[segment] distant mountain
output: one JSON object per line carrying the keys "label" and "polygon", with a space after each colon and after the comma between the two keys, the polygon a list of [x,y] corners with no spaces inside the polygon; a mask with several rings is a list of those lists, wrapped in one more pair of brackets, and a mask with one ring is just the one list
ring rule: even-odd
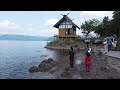
{"label": "distant mountain", "polygon": [[46,40],[51,41],[55,40],[54,39],[54,37],[50,37]]}
{"label": "distant mountain", "polygon": [[33,36],[21,35],[7,34],[1,34],[0,36],[0,40],[15,40],[28,41],[43,41],[48,39],[48,37],[38,36]]}

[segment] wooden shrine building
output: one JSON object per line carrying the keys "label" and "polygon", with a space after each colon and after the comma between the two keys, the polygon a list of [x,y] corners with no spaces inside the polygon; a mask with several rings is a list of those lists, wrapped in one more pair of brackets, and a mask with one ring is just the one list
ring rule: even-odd
{"label": "wooden shrine building", "polygon": [[58,33],[57,38],[60,40],[76,40],[77,38],[76,32],[76,28],[80,29],[77,25],[73,23],[71,19],[66,15],[62,15],[64,16],[52,27],[58,28]]}

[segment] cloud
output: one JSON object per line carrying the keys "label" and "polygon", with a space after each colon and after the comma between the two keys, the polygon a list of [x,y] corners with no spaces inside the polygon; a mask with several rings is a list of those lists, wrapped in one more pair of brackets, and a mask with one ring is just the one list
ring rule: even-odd
{"label": "cloud", "polygon": [[[52,19],[49,19],[40,25],[39,24],[40,27],[35,31],[38,32],[40,36],[51,36],[59,34],[58,33],[58,29],[53,27],[55,23],[56,24],[57,23],[59,19],[55,19],[51,18]],[[37,33],[36,32],[36,34],[37,34]]]}
{"label": "cloud", "polygon": [[[0,21],[0,33],[8,34],[12,34],[27,35],[32,35],[36,36],[34,35],[41,36],[52,36],[56,34],[58,35],[58,29],[53,27],[55,23],[56,24],[57,23],[59,19],[55,18],[49,18],[51,19],[47,19],[47,20],[42,22],[41,24],[41,21],[39,25],[34,23],[29,23],[29,22],[25,24],[22,25],[10,20],[6,20],[8,19]],[[77,17],[76,17],[78,21],[79,18],[79,24],[82,23],[86,22],[84,21],[87,20],[91,19],[96,18],[100,20],[102,20],[104,16],[109,16],[110,19],[112,16],[112,11],[82,11],[77,13],[80,15]],[[82,35],[81,30],[77,30],[77,35]],[[66,13],[68,12],[63,12]]]}
{"label": "cloud", "polygon": [[[8,20],[2,20],[4,21],[0,21],[0,34],[10,34],[25,35],[40,36],[54,36],[52,35],[58,34],[58,30],[56,28],[52,27],[48,27],[44,26],[44,23],[41,24],[40,27],[38,27],[31,23],[29,24],[19,25],[14,22],[12,22]],[[55,21],[56,24],[55,20],[51,19],[53,20],[48,20],[49,24],[49,25],[53,25]]]}
{"label": "cloud", "polygon": [[34,25],[32,24],[28,24],[26,25],[32,27]]}
{"label": "cloud", "polygon": [[44,27],[45,25],[45,30],[40,31],[45,34],[47,36],[59,35],[58,34],[58,29],[53,27],[59,20],[60,19],[56,19],[50,18],[52,19],[49,19],[45,22]]}
{"label": "cloud", "polygon": [[58,22],[58,19],[50,19],[46,21],[44,25],[47,26],[52,26]]}
{"label": "cloud", "polygon": [[49,36],[58,35],[58,30],[56,29],[47,29],[45,30],[40,30],[40,31],[39,35],[44,36]]}
{"label": "cloud", "polygon": [[11,29],[16,29],[20,26],[18,25],[14,22],[7,20],[2,20],[4,21],[0,21],[0,28]]}
{"label": "cloud", "polygon": [[86,20],[97,18],[95,19],[101,20],[105,17],[103,16],[108,16],[110,20],[112,17],[112,15],[113,11],[83,11],[80,13],[80,17],[79,17],[83,24]]}

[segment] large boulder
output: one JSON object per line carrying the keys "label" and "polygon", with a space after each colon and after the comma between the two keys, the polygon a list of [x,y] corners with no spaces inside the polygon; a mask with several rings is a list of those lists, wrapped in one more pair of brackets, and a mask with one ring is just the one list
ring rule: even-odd
{"label": "large boulder", "polygon": [[37,72],[39,71],[37,67],[38,66],[34,66],[30,68],[29,71],[30,73]]}
{"label": "large boulder", "polygon": [[31,67],[29,70],[30,73],[35,72],[40,72],[38,71],[43,72],[44,72],[48,71],[54,67],[55,65],[56,67],[57,62],[55,62],[52,58],[48,58],[50,59],[44,60],[40,63],[38,67],[36,66]]}
{"label": "large boulder", "polygon": [[49,64],[45,64],[47,63],[43,64],[44,63],[41,64],[40,64],[38,68],[40,72],[45,72],[50,70],[51,69]]}
{"label": "large boulder", "polygon": [[38,68],[40,72],[44,72],[48,71],[57,64],[56,63],[52,58],[47,59],[49,60],[43,60],[42,63],[39,64]]}
{"label": "large boulder", "polygon": [[50,73],[53,74],[57,71],[55,70],[51,70]]}

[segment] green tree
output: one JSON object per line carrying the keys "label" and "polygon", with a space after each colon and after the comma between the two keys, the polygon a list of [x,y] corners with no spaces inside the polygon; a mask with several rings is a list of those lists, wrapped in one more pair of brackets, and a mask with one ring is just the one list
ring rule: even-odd
{"label": "green tree", "polygon": [[85,36],[85,40],[89,34],[93,31],[95,31],[96,25],[97,27],[100,23],[100,21],[96,19],[94,19],[86,21],[83,23],[82,24],[80,27],[83,31],[83,35],[84,33],[86,37]]}
{"label": "green tree", "polygon": [[117,35],[117,39],[120,35],[120,11],[114,11],[113,14],[113,18],[111,22],[111,28],[113,33]]}
{"label": "green tree", "polygon": [[111,21],[111,32],[114,34],[116,34],[118,42],[118,46],[120,50],[120,11],[114,11],[113,14],[113,19]]}
{"label": "green tree", "polygon": [[109,36],[116,35],[117,37],[118,43],[118,47],[120,50],[120,11],[114,11],[113,14],[112,18],[114,19],[109,20],[109,18],[108,17],[104,17],[102,22],[96,27],[95,33],[101,34],[99,35],[102,36]]}
{"label": "green tree", "polygon": [[95,33],[99,34],[101,36],[110,36],[111,35],[111,31],[109,30],[111,30],[110,25],[111,25],[111,21],[110,21],[108,16],[105,16],[102,21],[95,29]]}

